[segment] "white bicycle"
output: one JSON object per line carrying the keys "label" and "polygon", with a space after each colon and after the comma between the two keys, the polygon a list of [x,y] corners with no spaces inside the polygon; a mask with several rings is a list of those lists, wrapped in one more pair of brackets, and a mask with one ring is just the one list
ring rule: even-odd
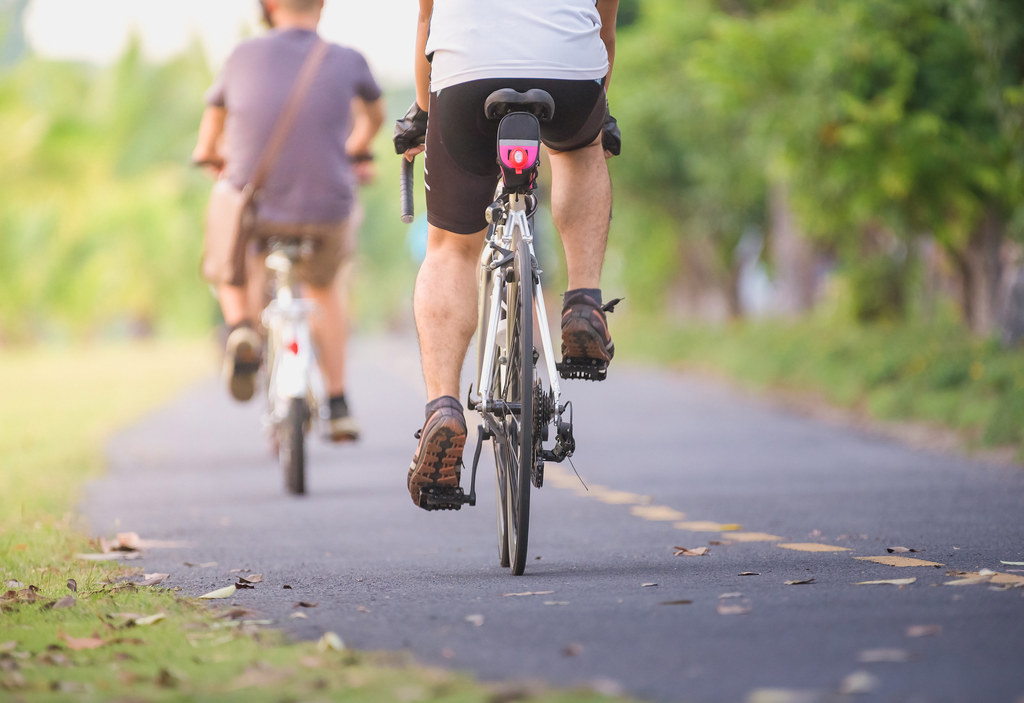
{"label": "white bicycle", "polygon": [[328,411],[324,381],[319,366],[310,322],[316,311],[316,303],[298,295],[299,283],[295,274],[295,265],[313,253],[313,241],[299,237],[273,237],[268,240],[265,264],[269,280],[271,298],[261,316],[266,338],[264,425],[275,446],[279,463],[284,473],[286,490],[296,495],[305,493],[305,437],[317,419],[326,420]]}

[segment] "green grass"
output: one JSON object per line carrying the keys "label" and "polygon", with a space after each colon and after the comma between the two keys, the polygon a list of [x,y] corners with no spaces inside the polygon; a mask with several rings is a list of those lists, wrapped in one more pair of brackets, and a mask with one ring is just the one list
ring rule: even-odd
{"label": "green grass", "polygon": [[955,432],[967,448],[1013,448],[1018,455],[1024,455],[1024,350],[1003,348],[998,342],[974,339],[955,323],[860,326],[820,317],[797,321],[740,322],[721,325],[684,325],[626,316],[615,332],[625,352],[642,358],[725,374],[752,388],[805,393],[879,421],[915,421]]}
{"label": "green grass", "polygon": [[[497,690],[460,675],[419,666],[405,656],[360,653],[289,642],[283,634],[250,620],[256,616],[184,598],[160,587],[136,587],[124,579],[138,575],[116,563],[84,561],[75,554],[98,551],[77,525],[72,510],[84,482],[102,471],[102,447],[110,434],[213,368],[212,346],[207,343],[151,343],[87,349],[0,351],[0,474],[4,478],[0,499],[0,700],[65,701],[368,701],[396,700],[457,701],[527,700],[549,703],[574,703],[605,698],[590,692],[561,692],[514,685]],[[164,619],[149,625],[132,624],[139,617],[163,614]],[[76,648],[82,644],[100,644],[94,648]]]}

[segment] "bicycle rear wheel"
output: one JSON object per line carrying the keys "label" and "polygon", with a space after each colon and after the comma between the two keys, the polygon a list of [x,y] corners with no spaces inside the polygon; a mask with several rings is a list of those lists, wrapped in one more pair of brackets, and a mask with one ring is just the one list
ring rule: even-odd
{"label": "bicycle rear wheel", "polygon": [[304,399],[297,398],[291,398],[287,414],[280,422],[277,428],[278,454],[279,462],[284,472],[286,488],[290,494],[300,495],[305,493],[305,464],[304,429],[309,416],[309,409]]}
{"label": "bicycle rear wheel", "polygon": [[536,456],[533,420],[533,386],[535,374],[533,351],[533,279],[531,259],[528,245],[520,239],[515,248],[512,279],[507,285],[507,365],[500,396],[507,403],[501,418],[502,432],[496,439],[496,459],[499,475],[499,487],[504,489],[504,529],[508,549],[510,569],[514,575],[521,575],[525,569],[528,545],[531,475]]}

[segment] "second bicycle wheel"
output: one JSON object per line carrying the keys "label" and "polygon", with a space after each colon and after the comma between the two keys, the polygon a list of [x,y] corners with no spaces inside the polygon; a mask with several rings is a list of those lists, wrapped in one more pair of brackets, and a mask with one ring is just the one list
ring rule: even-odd
{"label": "second bicycle wheel", "polygon": [[531,260],[528,245],[520,239],[516,244],[513,266],[513,278],[507,285],[507,325],[506,368],[500,394],[507,405],[502,416],[503,436],[499,438],[496,456],[499,473],[499,486],[504,488],[504,529],[508,544],[510,567],[513,574],[521,575],[525,570],[528,542],[531,478],[535,455],[533,416],[533,386],[534,376],[533,339],[533,280]]}
{"label": "second bicycle wheel", "polygon": [[291,494],[300,495],[305,493],[305,461],[304,430],[309,414],[309,410],[305,400],[298,398],[292,398],[289,403],[287,415],[281,419],[277,429],[279,463],[284,471],[286,488]]}

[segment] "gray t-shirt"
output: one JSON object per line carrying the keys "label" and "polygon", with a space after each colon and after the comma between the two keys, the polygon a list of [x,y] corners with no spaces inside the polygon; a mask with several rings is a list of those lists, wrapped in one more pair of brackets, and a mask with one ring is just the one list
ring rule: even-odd
{"label": "gray t-shirt", "polygon": [[[355,50],[331,44],[263,188],[258,217],[270,221],[288,223],[333,223],[347,218],[354,203],[354,182],[344,144],[351,128],[351,102],[356,96],[371,102],[382,94],[362,55]],[[225,130],[226,178],[239,189],[251,179],[297,76],[317,37],[314,31],[285,28],[238,45],[206,96],[206,104],[227,109]]]}

